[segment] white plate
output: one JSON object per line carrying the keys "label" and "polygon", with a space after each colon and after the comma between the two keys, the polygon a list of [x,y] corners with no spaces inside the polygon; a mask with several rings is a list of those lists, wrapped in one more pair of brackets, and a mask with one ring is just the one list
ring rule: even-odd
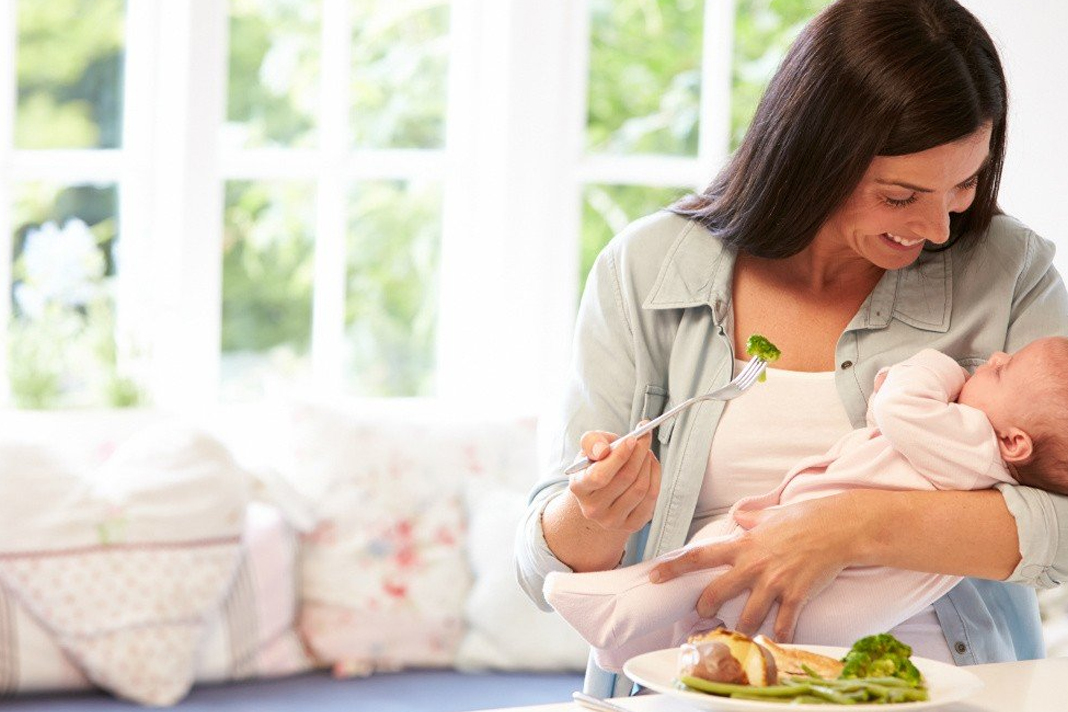
{"label": "white plate", "polygon": [[[677,698],[694,707],[727,712],[783,712],[783,703],[735,699],[679,689],[675,683],[678,672],[678,647],[650,652],[630,659],[624,666],[624,672],[631,680],[654,691]],[[983,688],[984,684],[977,676],[963,668],[912,655],[912,660],[926,680],[930,699],[926,701],[902,703],[891,705],[860,704],[847,706],[851,710],[877,707],[882,710],[914,710],[935,708],[968,698]],[[840,660],[848,652],[847,648],[826,646],[806,645],[785,647],[799,647]],[[815,705],[807,705],[803,708],[810,708]],[[841,706],[831,705],[836,709]]]}

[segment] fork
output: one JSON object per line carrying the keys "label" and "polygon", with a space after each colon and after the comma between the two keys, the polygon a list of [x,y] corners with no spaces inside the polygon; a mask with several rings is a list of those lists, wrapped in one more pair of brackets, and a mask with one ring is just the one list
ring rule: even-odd
{"label": "fork", "polygon": [[[720,388],[703,395],[695,396],[681,403],[645,424],[618,438],[609,444],[609,450],[613,451],[626,439],[632,436],[636,438],[642,436],[685,409],[701,401],[712,400],[726,401],[738,397],[754,384],[767,367],[767,361],[755,356],[732,381]],[[566,469],[563,474],[571,475],[581,471],[593,463],[589,458],[583,457]]]}

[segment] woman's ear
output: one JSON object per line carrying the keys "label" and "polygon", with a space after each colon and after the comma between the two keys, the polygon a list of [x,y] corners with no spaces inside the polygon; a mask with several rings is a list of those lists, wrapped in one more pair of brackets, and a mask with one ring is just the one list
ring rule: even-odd
{"label": "woman's ear", "polygon": [[998,442],[1002,459],[1009,464],[1023,464],[1029,461],[1033,454],[1033,442],[1030,436],[1019,428],[1011,427],[1002,433],[998,433]]}

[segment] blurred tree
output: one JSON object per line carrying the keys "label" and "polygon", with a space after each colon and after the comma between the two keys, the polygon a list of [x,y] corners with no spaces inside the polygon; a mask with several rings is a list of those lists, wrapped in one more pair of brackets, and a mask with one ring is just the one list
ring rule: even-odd
{"label": "blurred tree", "polygon": [[294,148],[313,146],[316,140],[315,130],[320,88],[320,3],[303,0],[232,0],[230,8],[230,39],[228,121],[226,140],[238,149],[271,146]]}
{"label": "blurred tree", "polygon": [[441,231],[441,186],[433,183],[408,183],[396,181],[377,181],[358,184],[353,194],[353,210],[348,243],[348,283],[346,309],[346,338],[349,355],[347,368],[351,390],[362,395],[387,396],[427,396],[433,394]]}
{"label": "blurred tree", "polygon": [[56,148],[118,148],[121,142],[124,35],[124,0],[19,0],[17,8],[18,45],[17,58],[18,99],[15,132],[15,147],[33,149]]}
{"label": "blurred tree", "polygon": [[44,184],[22,184],[15,210],[18,223],[13,242],[12,320],[9,326],[9,381],[17,407],[46,408],[106,405],[121,407],[145,403],[143,389],[120,369],[116,340],[114,296],[117,193],[114,185],[100,186],[83,185],[60,188]]}
{"label": "blurred tree", "polygon": [[751,121],[763,92],[790,45],[807,22],[828,4],[831,0],[736,0],[736,11],[731,103],[731,151],[739,145]]}
{"label": "blurred tree", "polygon": [[443,0],[357,0],[352,3],[354,26],[352,46],[351,119],[355,146],[361,148],[441,148],[444,144],[448,55],[449,3]]}
{"label": "blurred tree", "polygon": [[[671,0],[589,0],[591,16],[590,90],[586,142],[591,152],[696,155],[699,129],[699,101],[703,3]],[[831,0],[736,0],[733,65],[731,81],[731,150],[736,148],[748,127],[764,89],[798,31]],[[683,195],[686,190],[624,186],[588,185],[584,195],[579,292],[584,288],[586,276],[595,258],[608,240],[630,221],[664,207]]]}
{"label": "blurred tree", "polygon": [[266,351],[284,344],[299,354],[306,354],[310,345],[312,288],[314,269],[314,186],[307,183],[259,183],[236,181],[227,183],[223,254],[222,351]]}
{"label": "blurred tree", "polygon": [[587,132],[587,145],[591,152],[624,154],[655,153],[678,155],[697,155],[703,4],[700,0],[589,0],[591,37]]}

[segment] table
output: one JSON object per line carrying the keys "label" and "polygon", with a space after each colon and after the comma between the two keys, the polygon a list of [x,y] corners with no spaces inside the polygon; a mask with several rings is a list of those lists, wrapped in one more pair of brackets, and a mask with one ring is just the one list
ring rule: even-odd
{"label": "table", "polygon": [[[983,679],[986,686],[971,699],[936,709],[941,712],[1054,712],[1058,710],[1068,710],[1068,657],[1042,660],[972,666],[967,669]],[[612,701],[633,712],[686,712],[696,709],[677,699],[662,695],[646,695]],[[574,702],[557,704],[502,709],[486,712],[589,712]]]}

